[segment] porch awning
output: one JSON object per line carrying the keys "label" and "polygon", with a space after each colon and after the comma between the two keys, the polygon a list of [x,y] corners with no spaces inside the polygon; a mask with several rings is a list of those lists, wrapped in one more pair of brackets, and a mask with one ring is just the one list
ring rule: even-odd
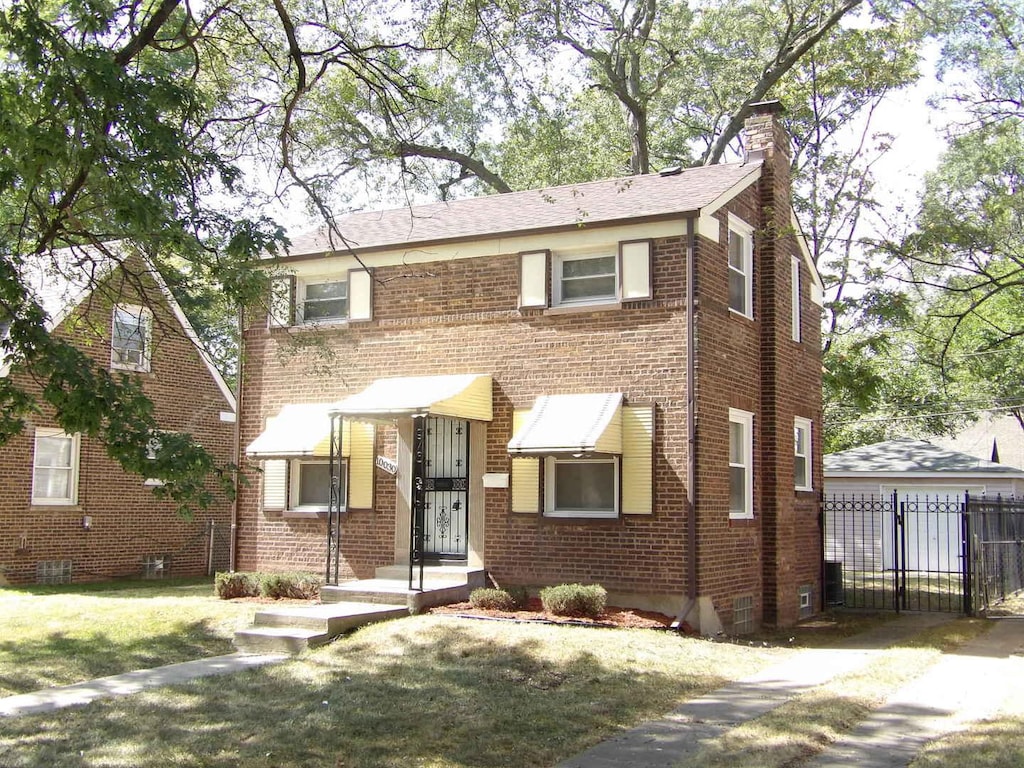
{"label": "porch awning", "polygon": [[400,416],[423,415],[445,416],[482,421],[492,421],[491,375],[486,374],[462,374],[415,377],[379,378],[362,391],[342,400],[331,407],[331,411],[356,418],[389,420]]}
{"label": "porch awning", "polygon": [[621,393],[596,394],[549,395],[539,397],[508,445],[509,454],[519,456],[622,454]]}
{"label": "porch awning", "polygon": [[[277,415],[268,419],[265,430],[246,448],[246,456],[255,459],[318,457],[328,457],[330,448],[330,404],[289,404],[282,407]],[[349,447],[348,425],[343,426],[343,452],[347,452]]]}

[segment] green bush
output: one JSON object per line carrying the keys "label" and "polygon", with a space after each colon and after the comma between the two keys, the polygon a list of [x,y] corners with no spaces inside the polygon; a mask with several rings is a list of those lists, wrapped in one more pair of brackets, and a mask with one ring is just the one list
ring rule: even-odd
{"label": "green bush", "polygon": [[513,599],[516,609],[522,609],[527,607],[530,596],[528,588],[521,586],[511,586],[504,589]]}
{"label": "green bush", "polygon": [[258,574],[247,572],[218,572],[215,576],[215,595],[221,599],[231,599],[245,597],[254,597],[260,595],[260,579]]}
{"label": "green bush", "polygon": [[285,598],[310,600],[319,598],[320,582],[316,576],[304,573],[265,573],[260,576],[260,592],[265,597],[276,599]]}
{"label": "green bush", "polygon": [[599,585],[564,584],[545,588],[540,591],[540,598],[546,611],[555,615],[597,618],[604,612],[607,594],[605,589]]}
{"label": "green bush", "polygon": [[488,610],[511,611],[516,609],[516,602],[512,595],[508,592],[502,589],[484,588],[477,588],[472,591],[470,595],[470,603],[475,608]]}

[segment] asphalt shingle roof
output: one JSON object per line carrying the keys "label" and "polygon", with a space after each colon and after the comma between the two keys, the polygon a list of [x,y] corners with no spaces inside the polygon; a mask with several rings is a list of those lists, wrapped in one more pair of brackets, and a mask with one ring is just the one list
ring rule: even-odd
{"label": "asphalt shingle roof", "polygon": [[437,242],[494,236],[512,233],[614,223],[634,219],[655,218],[700,211],[741,183],[753,181],[761,166],[760,162],[696,166],[671,175],[650,174],[394,209],[385,211],[359,212],[338,217],[337,224],[347,243],[331,243],[325,227],[294,238],[289,251],[292,255],[312,254],[345,249],[363,250],[416,243]]}
{"label": "asphalt shingle roof", "polygon": [[868,472],[889,473],[944,473],[1013,474],[1024,476],[1022,470],[937,446],[925,441],[902,438],[859,447],[823,456],[825,475]]}

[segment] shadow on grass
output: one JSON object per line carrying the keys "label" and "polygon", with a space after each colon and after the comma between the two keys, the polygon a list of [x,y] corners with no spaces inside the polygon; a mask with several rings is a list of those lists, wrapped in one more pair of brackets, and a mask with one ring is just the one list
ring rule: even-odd
{"label": "shadow on grass", "polygon": [[662,671],[641,662],[608,664],[599,657],[600,641],[593,635],[594,647],[559,645],[557,632],[540,640],[525,633],[496,638],[461,626],[412,624],[412,632],[387,631],[368,636],[363,633],[281,665],[221,678],[206,679],[52,715],[0,720],[0,765],[9,766],[194,766],[266,768],[273,766],[482,766],[549,766],[613,734],[618,727],[663,714],[681,699],[715,688],[724,681],[711,674]]}
{"label": "shadow on grass", "polygon": [[13,695],[139,669],[232,652],[232,643],[205,620],[179,625],[179,631],[143,636],[127,641],[112,637],[101,630],[86,636],[70,636],[57,632],[40,639],[0,642],[0,696]]}
{"label": "shadow on grass", "polygon": [[952,735],[933,743],[911,764],[911,768],[1006,768],[1024,765],[1024,716],[1005,716],[996,720],[975,725],[968,731]]}
{"label": "shadow on grass", "polygon": [[15,594],[47,596],[72,595],[87,595],[91,597],[105,597],[128,598],[139,597],[192,595],[203,596],[214,596],[214,580],[210,577],[183,577],[170,579],[144,579],[138,578],[56,585],[7,585],[0,587],[0,594],[7,592]]}

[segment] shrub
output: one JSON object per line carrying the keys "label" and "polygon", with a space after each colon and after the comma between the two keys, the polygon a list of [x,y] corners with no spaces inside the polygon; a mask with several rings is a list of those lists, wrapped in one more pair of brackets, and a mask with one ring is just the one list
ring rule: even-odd
{"label": "shrub", "polygon": [[246,572],[218,572],[215,576],[215,593],[219,599],[231,599],[243,597],[252,597],[260,595],[260,580],[258,574]]}
{"label": "shrub", "polygon": [[530,596],[528,588],[521,586],[511,586],[504,589],[513,599],[516,609],[522,609],[527,607]]}
{"label": "shrub", "polygon": [[475,608],[488,610],[511,611],[516,609],[516,602],[512,595],[508,592],[502,589],[484,588],[477,588],[472,591],[470,595],[470,603]]}
{"label": "shrub", "polygon": [[546,611],[556,615],[597,618],[603,613],[607,595],[606,590],[599,585],[565,584],[546,588],[540,590],[540,598]]}
{"label": "shrub", "polygon": [[260,576],[260,593],[265,597],[276,599],[284,598],[312,600],[319,597],[320,581],[316,576],[304,573],[265,573]]}

